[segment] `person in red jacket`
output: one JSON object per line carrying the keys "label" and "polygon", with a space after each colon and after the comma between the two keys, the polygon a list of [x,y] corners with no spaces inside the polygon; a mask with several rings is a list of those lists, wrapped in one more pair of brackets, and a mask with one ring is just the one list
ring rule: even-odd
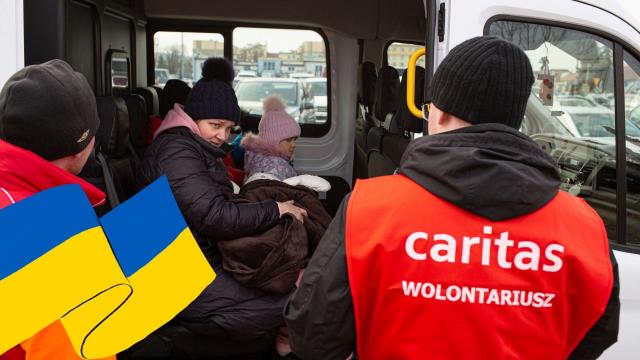
{"label": "person in red jacket", "polygon": [[[42,64],[25,67],[8,79],[0,94],[0,208],[10,205],[46,189],[62,185],[79,184],[94,207],[106,201],[104,194],[97,188],[76,176],[81,170],[92,152],[99,123],[95,99],[92,89],[83,75],[74,71],[67,63],[61,60],[53,60]],[[1,360],[81,359],[75,352],[61,323],[57,321],[1,356]]]}
{"label": "person in red jacket", "polygon": [[354,351],[363,359],[595,359],[617,340],[620,305],[617,267],[602,220],[586,202],[559,189],[560,177],[554,160],[527,136],[519,132],[534,79],[528,56],[515,45],[495,37],[477,37],[457,45],[437,68],[431,86],[432,100],[427,118],[429,135],[411,142],[402,157],[398,174],[359,181],[325,234],[306,269],[300,285],[284,310],[293,352],[303,359],[344,359]]}

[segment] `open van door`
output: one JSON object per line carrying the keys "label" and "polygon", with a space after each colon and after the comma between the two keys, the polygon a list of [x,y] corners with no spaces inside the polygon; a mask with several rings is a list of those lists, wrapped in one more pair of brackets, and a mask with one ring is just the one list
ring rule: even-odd
{"label": "open van door", "polygon": [[0,14],[0,21],[2,34],[2,46],[5,52],[5,56],[0,57],[0,89],[4,86],[5,81],[18,70],[24,66],[24,42],[23,9],[23,0],[7,0],[2,3]]}
{"label": "open van door", "polygon": [[619,341],[603,354],[604,359],[636,359],[640,351],[640,223],[640,128],[631,115],[640,96],[635,84],[640,78],[640,22],[624,16],[629,13],[612,1],[570,1],[545,2],[544,6],[527,0],[482,0],[465,2],[445,0],[438,2],[439,20],[434,61],[437,65],[455,45],[475,36],[490,35],[502,37],[522,47],[532,63],[535,81],[521,131],[530,136],[558,162],[562,179],[562,189],[585,199],[602,217],[619,265],[622,309],[620,319]]}

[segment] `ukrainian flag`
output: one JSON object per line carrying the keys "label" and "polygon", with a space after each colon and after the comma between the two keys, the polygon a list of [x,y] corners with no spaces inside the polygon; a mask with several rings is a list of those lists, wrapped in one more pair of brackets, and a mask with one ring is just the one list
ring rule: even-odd
{"label": "ukrainian flag", "polygon": [[196,298],[215,278],[215,273],[202,253],[177,206],[166,177],[162,177],[103,217],[100,221],[123,272],[133,290],[129,299],[103,321],[99,310],[102,304],[93,305],[93,300],[75,309],[63,317],[62,321],[76,349],[86,358],[98,358],[112,355],[133,345],[170,320]]}
{"label": "ukrainian flag", "polygon": [[76,351],[85,358],[100,358],[110,356],[128,348],[170,320],[199,295],[204,288],[214,280],[215,274],[205,258],[188,228],[175,202],[166,178],[163,177],[101,219],[101,225],[81,188],[76,185],[61,186],[37,194],[0,211],[0,350],[1,354],[60,318]]}
{"label": "ukrainian flag", "polygon": [[0,354],[4,352],[60,318],[77,305],[89,301],[101,304],[102,310],[94,316],[103,320],[110,312],[103,309],[118,309],[131,293],[131,288],[115,257],[90,204],[84,193],[78,185],[55,187],[0,210]]}

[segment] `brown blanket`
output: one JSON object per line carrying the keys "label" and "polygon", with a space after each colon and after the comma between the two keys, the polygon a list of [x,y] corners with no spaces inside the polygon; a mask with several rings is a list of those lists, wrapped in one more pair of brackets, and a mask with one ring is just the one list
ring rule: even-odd
{"label": "brown blanket", "polygon": [[317,193],[305,187],[288,185],[279,181],[269,180],[256,180],[242,187],[238,201],[259,201],[270,199],[280,202],[294,200],[295,205],[307,210],[308,214],[303,223],[296,220],[291,216],[283,216],[277,225],[263,233],[230,240],[223,240],[216,242],[223,256],[223,266],[225,270],[230,272],[240,282],[248,286],[254,287],[279,294],[286,294],[293,290],[299,271],[305,267],[322,236],[331,221],[331,217],[325,210],[318,198]]}

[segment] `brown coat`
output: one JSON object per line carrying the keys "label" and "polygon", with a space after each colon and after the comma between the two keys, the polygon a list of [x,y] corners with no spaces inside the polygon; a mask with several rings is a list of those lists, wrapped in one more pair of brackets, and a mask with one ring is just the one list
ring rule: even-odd
{"label": "brown coat", "polygon": [[280,202],[294,200],[295,205],[307,210],[308,214],[303,223],[296,220],[291,216],[283,216],[277,225],[260,234],[242,237],[230,240],[221,240],[217,242],[219,248],[223,256],[223,268],[232,274],[241,284],[280,294],[287,294],[293,290],[300,270],[305,267],[331,220],[330,216],[325,210],[314,191],[302,186],[292,186],[275,180],[258,180],[247,184],[241,189],[240,196],[236,201],[242,202],[247,200],[253,202],[257,202],[270,199]]}

